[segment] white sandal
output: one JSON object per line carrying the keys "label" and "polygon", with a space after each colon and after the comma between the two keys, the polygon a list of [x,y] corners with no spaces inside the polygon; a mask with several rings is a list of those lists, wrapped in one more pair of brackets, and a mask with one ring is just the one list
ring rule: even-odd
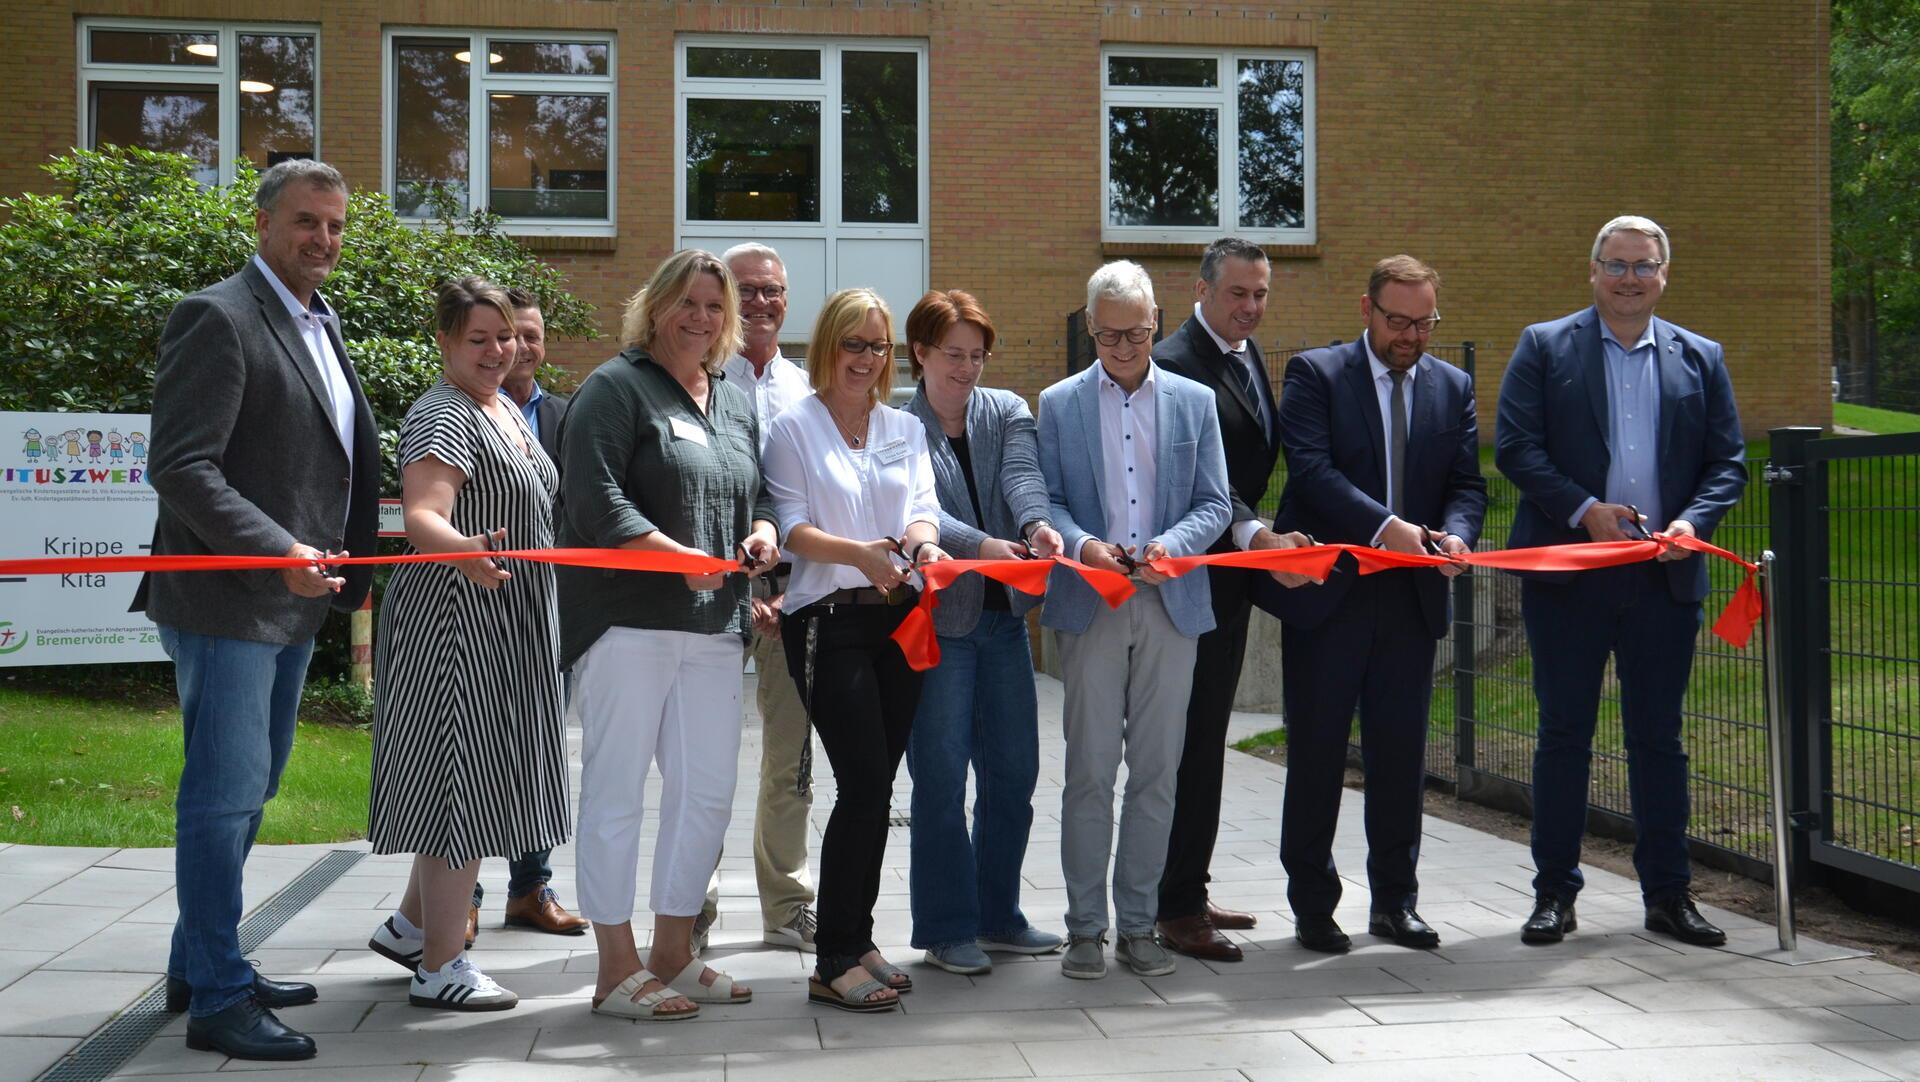
{"label": "white sandal", "polygon": [[728,974],[715,970],[715,979],[711,985],[702,984],[700,977],[705,968],[696,957],[671,980],[666,982],[670,990],[698,1004],[744,1004],[751,1001],[753,995],[749,989],[746,995],[734,996],[735,982]]}
{"label": "white sandal", "polygon": [[645,983],[659,979],[647,969],[642,968],[621,982],[607,997],[593,1001],[591,1010],[595,1013],[629,1019],[651,1021],[668,1021],[695,1017],[701,1012],[697,1003],[691,1010],[675,1011],[661,1011],[660,1005],[669,1000],[682,997],[682,993],[670,987],[638,996]]}

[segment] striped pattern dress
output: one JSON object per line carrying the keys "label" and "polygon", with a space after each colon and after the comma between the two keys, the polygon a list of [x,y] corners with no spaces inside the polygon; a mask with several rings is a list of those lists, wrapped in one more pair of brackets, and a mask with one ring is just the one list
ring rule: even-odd
{"label": "striped pattern dress", "polygon": [[[376,853],[428,853],[455,865],[486,856],[516,857],[564,843],[570,832],[567,759],[552,566],[508,561],[511,579],[493,591],[473,583],[448,564],[407,564],[396,568],[381,599],[375,649],[375,709],[369,836]],[[558,472],[515,409],[506,410],[528,447],[523,451],[463,392],[443,380],[413,403],[401,427],[397,462],[401,468],[429,456],[463,471],[467,479],[456,495],[450,519],[459,532],[469,536],[505,526],[508,547],[550,548]]]}

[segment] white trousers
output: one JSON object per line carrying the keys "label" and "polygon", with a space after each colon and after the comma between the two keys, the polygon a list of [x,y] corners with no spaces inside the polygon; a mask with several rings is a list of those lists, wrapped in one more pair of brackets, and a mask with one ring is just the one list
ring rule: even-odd
{"label": "white trousers", "polygon": [[576,887],[580,914],[595,923],[621,924],[633,918],[648,766],[658,764],[662,782],[649,903],[654,914],[689,918],[699,912],[731,816],[741,736],[743,643],[739,635],[609,628],[575,665],[576,697],[582,728],[582,779],[576,835]]}

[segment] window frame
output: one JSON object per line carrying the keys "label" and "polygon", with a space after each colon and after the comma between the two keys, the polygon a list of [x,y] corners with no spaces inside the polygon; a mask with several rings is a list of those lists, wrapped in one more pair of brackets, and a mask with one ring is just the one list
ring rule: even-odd
{"label": "window frame", "polygon": [[[215,182],[223,186],[234,182],[240,150],[238,39],[240,35],[269,34],[311,37],[314,49],[313,92],[314,156],[322,161],[323,107],[323,41],[319,24],[299,22],[239,21],[91,16],[76,20],[77,146],[92,148],[90,94],[93,84],[141,84],[215,88],[217,95],[219,157]],[[89,36],[93,30],[215,34],[220,52],[214,65],[150,65],[92,61]],[[266,163],[256,163],[256,168],[264,172]]]}
{"label": "window frame", "polygon": [[[910,239],[921,243],[923,281],[930,280],[930,70],[928,41],[914,38],[804,36],[688,33],[676,36],[674,59],[674,225],[677,241],[684,246],[689,236],[748,233],[774,244],[785,237],[824,241],[829,282],[838,282],[837,241],[853,239]],[[821,110],[819,222],[789,222],[689,218],[687,210],[687,99],[709,99],[818,101]],[[841,113],[841,55],[848,52],[913,53],[916,58],[916,109],[917,201],[915,221],[908,223],[850,223],[841,221],[844,173]],[[820,52],[821,76],[817,79],[742,79],[687,76],[688,48],[740,48]]]}
{"label": "window frame", "polygon": [[[382,189],[391,203],[397,191],[395,140],[397,111],[395,40],[399,38],[467,39],[470,56],[486,57],[489,41],[576,42],[607,46],[609,71],[605,76],[494,74],[483,69],[472,72],[469,89],[467,207],[491,207],[491,156],[487,125],[489,93],[540,94],[604,94],[607,101],[607,216],[603,219],[501,217],[501,224],[508,234],[525,236],[612,237],[617,236],[619,183],[618,128],[618,35],[611,31],[578,29],[542,30],[462,28],[458,26],[383,26],[381,49],[381,153]],[[422,226],[433,221],[431,217],[401,214],[401,221]]]}
{"label": "window frame", "polygon": [[[1317,192],[1316,53],[1315,49],[1208,47],[1105,43],[1100,52],[1098,123],[1100,154],[1099,209],[1102,241],[1128,243],[1208,243],[1225,234],[1259,243],[1279,245],[1311,245],[1317,243]],[[1109,110],[1115,106],[1213,108],[1218,115],[1219,222],[1213,226],[1124,226],[1111,224],[1111,159]],[[1238,67],[1240,60],[1272,60],[1303,63],[1302,108],[1302,226],[1298,228],[1242,228],[1240,224],[1239,162]],[[1215,61],[1217,86],[1211,88],[1114,86],[1111,82],[1110,59],[1131,56],[1173,59],[1205,59]]]}

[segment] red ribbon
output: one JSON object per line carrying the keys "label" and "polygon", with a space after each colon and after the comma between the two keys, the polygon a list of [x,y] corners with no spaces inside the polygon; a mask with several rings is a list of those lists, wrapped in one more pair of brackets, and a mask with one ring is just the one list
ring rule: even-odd
{"label": "red ribbon", "polygon": [[[1568,572],[1619,566],[1652,559],[1671,546],[1728,560],[1747,570],[1746,577],[1711,628],[1716,635],[1739,649],[1747,646],[1764,608],[1754,577],[1759,568],[1727,550],[1687,535],[1655,535],[1656,540],[1584,543],[1471,553],[1451,558],[1342,544],[1162,558],[1149,565],[1172,578],[1209,565],[1292,572],[1323,581],[1342,552],[1352,554],[1362,575],[1398,568],[1461,564],[1506,570]],[[922,671],[938,663],[940,654],[931,613],[938,607],[938,594],[962,574],[976,572],[1028,594],[1043,594],[1051,570],[1057,563],[1081,575],[1110,607],[1116,608],[1135,592],[1127,577],[1059,557],[1048,560],[944,560],[919,568],[925,584],[919,602],[892,635],[913,669]],[[328,566],[433,563],[492,557],[580,567],[702,575],[739,569],[733,560],[699,555],[604,548],[556,548],[347,557],[326,561]],[[83,573],[272,570],[312,566],[315,560],[295,557],[129,555],[0,560],[0,576]]]}

